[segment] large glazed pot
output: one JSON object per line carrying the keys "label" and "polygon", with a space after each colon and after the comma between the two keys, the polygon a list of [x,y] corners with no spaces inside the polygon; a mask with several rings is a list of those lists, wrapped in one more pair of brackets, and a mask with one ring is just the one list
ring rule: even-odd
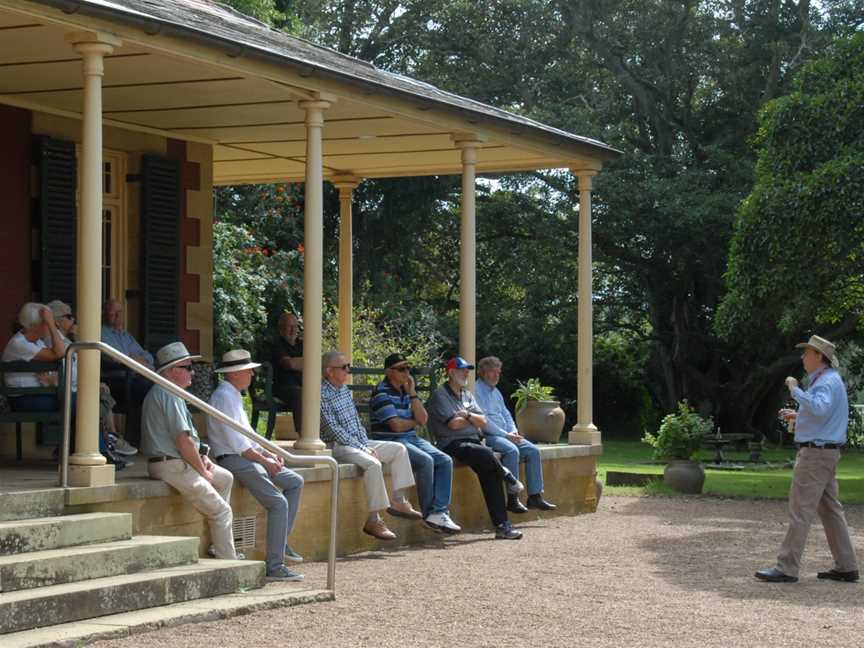
{"label": "large glazed pot", "polygon": [[530,441],[545,443],[558,443],[563,430],[565,415],[558,401],[544,401],[528,400],[525,406],[516,414],[516,421],[519,433]]}
{"label": "large glazed pot", "polygon": [[700,462],[691,460],[670,460],[664,471],[664,483],[678,492],[690,494],[701,494],[705,479],[705,472]]}

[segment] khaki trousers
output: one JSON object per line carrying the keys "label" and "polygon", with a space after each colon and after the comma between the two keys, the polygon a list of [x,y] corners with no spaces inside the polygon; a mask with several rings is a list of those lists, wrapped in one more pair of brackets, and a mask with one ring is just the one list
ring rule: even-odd
{"label": "khaki trousers", "polygon": [[403,444],[389,441],[369,441],[368,445],[376,451],[378,459],[367,452],[350,446],[334,445],[332,455],[337,461],[357,465],[364,473],[364,481],[369,511],[380,511],[389,507],[390,499],[387,493],[383,475],[382,464],[390,464],[393,491],[398,491],[413,486],[415,482],[407,451]]}
{"label": "khaki trousers", "polygon": [[212,484],[205,479],[195,470],[180,458],[161,462],[147,463],[150,477],[164,481],[174,488],[202,514],[207,518],[216,558],[223,559],[236,559],[236,553],[233,539],[232,520],[232,513],[229,503],[233,477],[230,471],[213,464],[214,479]]}
{"label": "khaki trousers", "polygon": [[798,452],[789,497],[789,510],[790,522],[778,556],[777,569],[790,576],[798,577],[801,561],[810,527],[816,515],[820,517],[834,561],[834,569],[841,571],[856,571],[858,567],[842,506],[839,500],[836,470],[841,454],[839,449],[800,448]]}

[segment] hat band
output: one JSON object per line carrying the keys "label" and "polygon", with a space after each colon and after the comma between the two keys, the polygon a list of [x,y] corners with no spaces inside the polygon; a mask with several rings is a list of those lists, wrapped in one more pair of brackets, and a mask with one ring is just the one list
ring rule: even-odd
{"label": "hat band", "polygon": [[219,368],[225,368],[235,366],[248,364],[252,363],[251,358],[246,358],[244,359],[235,360],[231,361],[228,361],[220,363]]}

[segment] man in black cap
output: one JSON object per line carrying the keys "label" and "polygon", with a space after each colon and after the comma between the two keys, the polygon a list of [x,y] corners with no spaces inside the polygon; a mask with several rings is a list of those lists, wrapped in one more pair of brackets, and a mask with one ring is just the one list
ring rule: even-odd
{"label": "man in black cap", "polygon": [[428,416],[421,399],[417,396],[415,382],[410,372],[411,366],[405,355],[393,353],[384,360],[385,378],[374,388],[370,401],[371,437],[376,440],[399,442],[406,447],[415,477],[419,501],[425,524],[434,530],[446,533],[458,533],[462,529],[448,516],[452,489],[452,458],[416,434],[416,426],[427,424]]}

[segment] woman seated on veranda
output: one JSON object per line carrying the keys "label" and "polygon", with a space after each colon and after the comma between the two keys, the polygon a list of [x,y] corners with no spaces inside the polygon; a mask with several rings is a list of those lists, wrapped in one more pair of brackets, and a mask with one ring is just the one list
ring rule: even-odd
{"label": "woman seated on veranda", "polygon": [[[19,311],[18,322],[22,329],[10,339],[2,353],[2,361],[52,362],[62,358],[65,352],[65,345],[51,309],[42,304],[30,302],[23,305]],[[10,406],[13,411],[54,411],[60,406],[55,394],[25,394],[9,397]],[[35,372],[13,372],[3,374],[6,385],[10,387],[37,387],[56,384],[56,374]]]}

